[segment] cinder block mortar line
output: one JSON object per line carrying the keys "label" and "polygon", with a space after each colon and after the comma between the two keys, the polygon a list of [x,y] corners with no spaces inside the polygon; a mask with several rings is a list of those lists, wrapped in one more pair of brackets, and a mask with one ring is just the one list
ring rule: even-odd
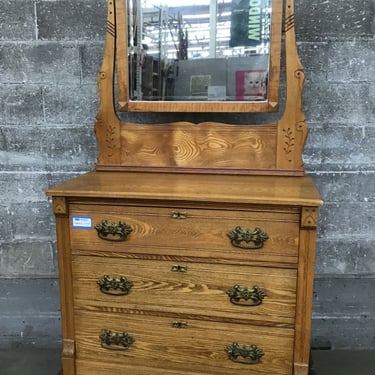
{"label": "cinder block mortar line", "polygon": [[31,274],[29,275],[23,274],[18,276],[10,275],[0,275],[0,282],[1,284],[1,280],[11,280],[16,279],[17,283],[19,281],[25,280],[27,281],[31,279],[34,280],[51,280],[51,282],[58,282],[59,279],[58,275],[35,275]]}
{"label": "cinder block mortar line", "polygon": [[38,32],[38,22],[37,5],[37,1],[34,1],[34,24],[35,30],[34,28],[35,34],[35,40],[38,40],[39,37]]}
{"label": "cinder block mortar line", "polygon": [[104,41],[77,40],[75,39],[70,40],[64,39],[60,40],[50,39],[40,39],[36,40],[0,40],[0,45],[32,45],[30,46],[37,45],[35,46],[42,45],[46,45],[51,44],[56,45],[56,44],[69,47],[94,46],[98,45],[100,46],[104,45]]}
{"label": "cinder block mortar line", "polygon": [[21,174],[28,175],[26,174],[35,175],[58,175],[60,174],[65,176],[69,175],[76,176],[82,174],[87,173],[87,170],[83,171],[47,171],[43,170],[23,171],[14,170],[12,171],[0,171],[0,175],[4,174],[7,175]]}
{"label": "cinder block mortar line", "polygon": [[375,270],[374,273],[352,274],[347,273],[343,274],[337,273],[316,273],[315,276],[315,280],[320,280],[324,279],[331,280],[344,280],[365,279],[374,279],[375,281]]}

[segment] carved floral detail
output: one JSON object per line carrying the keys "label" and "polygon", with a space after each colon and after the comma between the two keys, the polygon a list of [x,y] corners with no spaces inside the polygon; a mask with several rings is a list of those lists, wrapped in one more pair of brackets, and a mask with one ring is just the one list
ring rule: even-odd
{"label": "carved floral detail", "polygon": [[291,155],[294,149],[295,145],[295,138],[293,132],[291,128],[286,128],[288,129],[283,129],[284,137],[284,151],[286,155],[287,160],[291,162],[292,160]]}
{"label": "carved floral detail", "polygon": [[108,125],[106,131],[105,137],[105,141],[107,148],[108,153],[108,157],[112,157],[114,155],[114,151],[116,142],[116,137],[115,126],[112,125]]}

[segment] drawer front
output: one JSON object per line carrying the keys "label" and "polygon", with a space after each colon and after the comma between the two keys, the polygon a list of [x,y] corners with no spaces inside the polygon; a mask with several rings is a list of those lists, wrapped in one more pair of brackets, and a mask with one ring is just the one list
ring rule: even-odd
{"label": "drawer front", "polygon": [[199,263],[160,261],[82,256],[73,256],[73,286],[75,298],[75,307],[81,309],[89,309],[121,311],[131,311],[139,309],[157,312],[169,312],[209,317],[211,319],[243,320],[277,326],[293,326],[295,316],[296,290],[296,270],[259,267],[222,265]]}
{"label": "drawer front", "polygon": [[[75,318],[76,335],[77,375],[104,374],[104,369],[112,369],[111,374],[129,373],[134,374],[183,374],[188,370],[188,374],[221,374],[288,375],[292,374],[293,330],[289,329],[259,327],[250,325],[209,322],[190,319],[180,322],[178,318],[156,317],[145,315],[117,314],[104,313],[99,314],[77,311]],[[91,361],[93,372],[89,372]],[[177,323],[185,324],[183,328]]]}
{"label": "drawer front", "polygon": [[[71,239],[73,249],[113,251],[132,253],[171,255],[176,255],[196,257],[219,257],[225,259],[255,259],[259,261],[269,261],[295,264],[297,260],[299,229],[299,215],[295,213],[227,211],[168,208],[119,206],[82,205],[72,204],[70,208],[71,221],[88,217],[92,227],[84,228],[72,224],[71,231]],[[109,229],[126,232],[124,236],[107,234]],[[100,229],[94,229],[99,223]]]}

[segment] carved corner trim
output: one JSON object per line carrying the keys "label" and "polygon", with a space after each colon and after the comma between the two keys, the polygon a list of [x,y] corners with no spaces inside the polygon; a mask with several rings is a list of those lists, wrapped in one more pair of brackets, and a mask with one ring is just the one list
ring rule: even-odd
{"label": "carved corner trim", "polygon": [[70,339],[63,339],[63,340],[62,356],[68,358],[74,358],[75,356],[75,341]]}
{"label": "carved corner trim", "polygon": [[55,196],[54,198],[53,196],[53,211],[55,215],[67,215],[68,213],[68,208],[67,204],[66,199],[65,197],[59,197]]}
{"label": "carved corner trim", "polygon": [[309,229],[313,229],[317,227],[318,217],[318,208],[314,207],[302,207],[301,218],[301,227],[304,228]]}

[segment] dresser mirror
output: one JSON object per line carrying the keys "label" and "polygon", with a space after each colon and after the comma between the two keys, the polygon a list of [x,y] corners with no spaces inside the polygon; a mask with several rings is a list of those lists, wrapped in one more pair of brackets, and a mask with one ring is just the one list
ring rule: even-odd
{"label": "dresser mirror", "polygon": [[117,25],[122,25],[117,31],[117,61],[120,111],[167,112],[270,112],[278,110],[279,89],[282,0],[189,0],[182,2],[171,0],[123,0],[125,4],[116,7]]}
{"label": "dresser mirror", "polygon": [[[302,94],[304,83],[304,73],[298,57],[295,34],[294,13],[294,0],[191,0],[177,3],[177,7],[169,0],[107,0],[108,5],[106,42],[103,60],[98,79],[100,102],[95,129],[99,151],[96,170],[129,170],[235,174],[304,175],[302,152],[308,131],[302,109]],[[195,112],[212,112],[225,113],[246,112],[268,118],[261,125],[239,124],[210,121],[210,117],[199,123],[178,120],[160,123],[161,116],[151,116],[153,112],[177,113],[188,114]],[[243,83],[255,71],[265,71],[267,85],[264,94],[247,95],[243,90],[237,95],[235,88],[237,79]],[[284,113],[276,112],[279,102],[281,39],[285,53],[285,97],[280,97]],[[118,116],[118,106],[122,112],[147,112],[148,116]],[[146,93],[146,84],[155,81],[160,83],[157,96],[151,87]],[[224,62],[231,65],[231,84],[228,71],[217,67]],[[154,62],[155,56],[156,68],[145,74],[145,68],[149,61]],[[176,84],[185,75],[185,89]],[[251,27],[260,21],[260,31],[256,33]],[[141,123],[129,123],[130,118],[141,118]],[[262,40],[255,43],[251,39],[255,34]],[[150,123],[143,123],[142,119],[149,119],[154,117]],[[223,27],[223,39],[217,36]],[[283,23],[283,38],[281,38],[281,23]],[[235,27],[241,24],[240,33]],[[221,76],[222,82],[215,80]]]}

